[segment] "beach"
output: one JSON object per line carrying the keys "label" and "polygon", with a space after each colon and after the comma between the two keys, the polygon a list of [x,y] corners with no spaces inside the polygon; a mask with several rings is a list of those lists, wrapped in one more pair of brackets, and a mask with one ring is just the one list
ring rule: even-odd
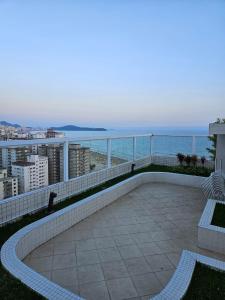
{"label": "beach", "polygon": [[[90,171],[97,171],[103,169],[107,167],[107,155],[105,154],[100,153],[92,151],[89,153],[91,153],[90,164],[91,166],[95,165],[95,167]],[[113,156],[111,158],[111,162],[112,166],[114,166],[127,162],[127,160],[123,159]]]}

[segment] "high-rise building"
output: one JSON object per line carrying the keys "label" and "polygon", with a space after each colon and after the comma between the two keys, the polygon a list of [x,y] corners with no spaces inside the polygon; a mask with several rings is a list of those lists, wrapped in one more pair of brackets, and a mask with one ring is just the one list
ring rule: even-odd
{"label": "high-rise building", "polygon": [[8,175],[11,176],[12,174],[12,163],[18,161],[24,161],[25,163],[27,155],[31,153],[31,151],[29,147],[11,147],[9,148],[2,148],[1,154],[2,158],[2,168],[3,168],[7,169]]}
{"label": "high-rise building", "polygon": [[[69,147],[68,159],[69,163],[69,177],[70,179],[76,177],[84,175],[90,172],[90,148],[86,147],[81,147],[81,145],[79,144],[70,144]],[[63,149],[64,148],[60,147],[60,177],[62,182],[63,180],[64,168],[64,164]]]}
{"label": "high-rise building", "polygon": [[60,180],[60,146],[57,144],[54,144],[50,145],[44,145],[38,146],[38,154],[43,156],[47,156],[48,160],[48,172],[49,184],[53,184],[59,182]]}
{"label": "high-rise building", "polygon": [[[40,155],[47,156],[48,158],[49,184],[53,184],[64,180],[64,165],[63,146],[58,144],[54,144],[50,145],[44,145],[38,146],[38,154]],[[68,157],[69,163],[69,178],[73,178],[79,176],[89,173],[90,169],[90,148],[83,147],[79,144],[70,144],[69,147]]]}
{"label": "high-rise building", "polygon": [[36,178],[37,188],[42,188],[40,187],[48,186],[48,158],[45,156],[34,155],[30,155],[28,156],[27,157],[27,161],[35,163],[36,173]]}
{"label": "high-rise building", "polygon": [[48,130],[47,128],[46,137],[47,138],[55,138],[56,137],[56,133],[53,129],[49,128]]}
{"label": "high-rise building", "polygon": [[2,148],[0,148],[0,168],[2,168]]}
{"label": "high-rise building", "polygon": [[61,138],[65,137],[65,134],[63,132],[59,132],[55,131],[51,128],[49,128],[48,130],[47,128],[46,137],[47,138]]}
{"label": "high-rise building", "polygon": [[16,196],[18,193],[18,179],[15,177],[8,177],[6,169],[0,169],[0,200],[13,196]]}
{"label": "high-rise building", "polygon": [[48,185],[48,161],[47,157],[45,157],[37,155],[30,155],[27,157],[27,161],[17,161],[12,163],[12,174],[18,178],[19,193],[22,193],[34,190],[35,189],[43,187]]}

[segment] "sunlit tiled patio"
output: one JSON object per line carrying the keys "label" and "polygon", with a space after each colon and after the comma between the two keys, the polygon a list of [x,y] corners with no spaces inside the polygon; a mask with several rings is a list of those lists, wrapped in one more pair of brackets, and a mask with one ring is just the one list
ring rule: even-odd
{"label": "sunlit tiled patio", "polygon": [[161,290],[171,277],[177,265],[182,249],[187,249],[224,260],[225,256],[221,256],[212,252],[203,250],[197,247],[197,225],[205,204],[201,191],[197,189],[168,184],[151,183],[143,185],[119,199],[112,204],[64,232],[33,251],[24,261],[28,265],[51,280],[85,298],[98,300],[105,299],[147,299]]}

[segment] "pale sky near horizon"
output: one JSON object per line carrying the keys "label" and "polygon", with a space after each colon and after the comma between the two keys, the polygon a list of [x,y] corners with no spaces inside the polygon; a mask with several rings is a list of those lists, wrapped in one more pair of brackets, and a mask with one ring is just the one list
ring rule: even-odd
{"label": "pale sky near horizon", "polygon": [[68,124],[111,127],[122,126],[128,127],[143,126],[206,126],[218,117],[225,117],[225,1],[213,0],[186,1],[170,0],[117,0],[111,1],[59,0],[0,0],[0,119],[32,126],[48,126]]}

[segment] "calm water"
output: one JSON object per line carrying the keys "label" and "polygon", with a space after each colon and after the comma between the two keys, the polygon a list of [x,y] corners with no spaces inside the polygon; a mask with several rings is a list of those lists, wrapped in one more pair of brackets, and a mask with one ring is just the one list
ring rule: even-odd
{"label": "calm water", "polygon": [[[148,156],[151,148],[152,153],[172,155],[175,155],[179,152],[186,154],[192,154],[192,135],[196,135],[195,144],[196,153],[199,157],[204,156],[208,157],[208,152],[206,148],[211,146],[207,136],[207,128],[192,128],[186,129],[178,128],[143,128],[139,129],[135,128],[133,129],[126,129],[108,130],[104,132],[97,131],[97,132],[86,131],[82,132],[74,131],[65,131],[66,137],[85,137],[93,137],[93,141],[85,141],[81,142],[82,145],[90,147],[94,151],[102,153],[107,153],[107,144],[106,140],[101,141],[95,140],[95,137],[104,136],[119,136],[141,134],[154,134],[151,147],[150,146],[150,137],[137,137],[136,149],[137,153],[137,158]],[[125,159],[131,160],[133,156],[133,142],[132,138],[119,138],[112,140],[112,155]],[[177,136],[170,136],[175,135]]]}

